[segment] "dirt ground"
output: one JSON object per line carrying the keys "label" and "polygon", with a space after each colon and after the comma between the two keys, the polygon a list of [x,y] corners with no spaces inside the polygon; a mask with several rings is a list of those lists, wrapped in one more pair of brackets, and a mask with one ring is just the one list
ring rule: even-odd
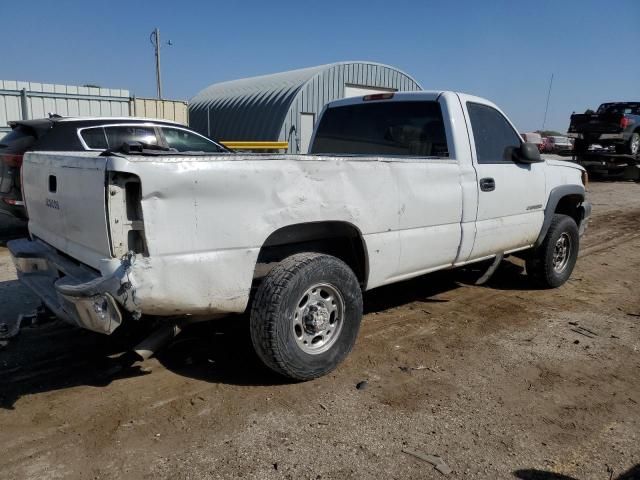
{"label": "dirt ground", "polygon": [[[288,383],[265,370],[252,353],[245,322],[240,317],[195,327],[178,338],[163,355],[113,377],[110,373],[113,355],[123,351],[139,333],[112,338],[81,331],[57,322],[25,330],[0,351],[0,479],[110,478],[403,479],[407,478],[640,479],[640,183],[592,183],[589,194],[595,209],[572,280],[558,290],[535,290],[529,284],[518,261],[506,261],[487,286],[473,286],[474,271],[443,272],[367,293],[365,300],[366,313],[356,348],[341,367],[326,377],[308,383]],[[6,248],[0,247],[0,324],[36,306],[35,299],[17,282]],[[426,462],[402,451],[439,455],[452,471],[446,477]],[[21,233],[20,226],[4,227],[2,238]],[[355,388],[363,379],[368,382],[365,389]]]}

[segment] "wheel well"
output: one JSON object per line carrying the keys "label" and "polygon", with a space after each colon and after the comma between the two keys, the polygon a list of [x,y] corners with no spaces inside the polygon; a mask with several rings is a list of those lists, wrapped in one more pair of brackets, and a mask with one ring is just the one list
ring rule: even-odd
{"label": "wheel well", "polygon": [[279,229],[272,233],[265,241],[259,253],[254,278],[261,278],[276,264],[292,254],[303,252],[315,252],[328,254],[341,259],[353,270],[361,285],[365,288],[368,276],[368,265],[366,247],[361,232],[350,223],[338,221],[328,221],[324,222],[314,222],[291,225]]}
{"label": "wheel well", "polygon": [[580,226],[583,216],[580,206],[583,200],[582,196],[576,194],[572,195],[568,195],[561,198],[556,207],[554,213],[562,214],[567,215],[574,219],[577,225]]}

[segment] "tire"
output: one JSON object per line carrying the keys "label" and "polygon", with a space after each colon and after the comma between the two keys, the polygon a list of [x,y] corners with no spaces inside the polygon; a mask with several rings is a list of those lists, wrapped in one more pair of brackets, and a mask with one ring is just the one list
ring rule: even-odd
{"label": "tire", "polygon": [[259,285],[251,307],[250,324],[252,342],[257,354],[267,367],[281,375],[297,380],[308,380],[322,376],[336,368],[354,347],[362,316],[362,293],[358,280],[353,272],[344,262],[332,256],[315,253],[301,253],[288,257],[271,270]]}
{"label": "tire", "polygon": [[564,284],[569,278],[576,263],[579,247],[579,236],[577,224],[574,219],[566,215],[554,214],[550,227],[541,245],[533,251],[526,261],[526,272],[536,284],[544,288],[556,288]]}
{"label": "tire", "polygon": [[632,155],[637,155],[640,151],[640,133],[634,132],[631,136],[629,140],[625,145],[625,149],[626,149],[625,153]]}
{"label": "tire", "polygon": [[575,140],[574,147],[574,152],[577,154],[583,154],[587,152],[588,151],[589,143],[584,139],[579,139],[579,138]]}

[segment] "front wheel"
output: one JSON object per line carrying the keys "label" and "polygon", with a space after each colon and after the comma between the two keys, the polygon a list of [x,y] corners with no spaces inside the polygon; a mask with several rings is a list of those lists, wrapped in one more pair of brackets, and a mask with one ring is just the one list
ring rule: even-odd
{"label": "front wheel", "polygon": [[302,253],[288,257],[271,270],[259,285],[251,308],[250,323],[252,341],[257,354],[269,368],[280,374],[296,380],[309,380],[323,375],[334,369],[348,354],[355,343],[362,315],[362,294],[358,280],[353,272],[345,263],[333,256],[315,253]]}
{"label": "front wheel", "polygon": [[545,288],[555,288],[561,286],[569,279],[577,260],[579,245],[579,234],[577,225],[574,219],[566,215],[554,214],[551,224],[543,242],[538,248],[534,250],[526,261],[526,271],[535,283]]}

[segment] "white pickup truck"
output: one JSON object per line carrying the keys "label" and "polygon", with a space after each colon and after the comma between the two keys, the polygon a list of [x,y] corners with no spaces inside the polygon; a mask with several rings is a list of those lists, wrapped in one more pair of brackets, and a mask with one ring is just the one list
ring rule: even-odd
{"label": "white pickup truck", "polygon": [[57,316],[82,327],[109,334],[122,323],[146,316],[206,318],[248,311],[254,347],[266,365],[285,376],[302,380],[318,377],[335,368],[354,346],[362,315],[362,291],[432,272],[515,253],[525,259],[528,273],[541,286],[556,287],[566,282],[576,262],[580,237],[592,209],[585,199],[586,173],[578,164],[541,159],[536,146],[524,142],[501,110],[482,98],[446,91],[373,95],[329,103],[319,120],[309,155],[257,155],[182,153],[122,147],[125,152],[27,153],[22,171],[31,238],[8,243],[21,281],[34,290]]}

